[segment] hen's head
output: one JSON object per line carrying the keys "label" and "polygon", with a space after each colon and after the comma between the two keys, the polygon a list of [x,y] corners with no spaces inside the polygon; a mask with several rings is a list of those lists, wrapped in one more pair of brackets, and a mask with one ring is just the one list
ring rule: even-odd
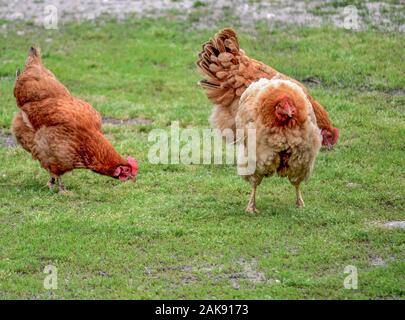
{"label": "hen's head", "polygon": [[331,148],[337,143],[339,136],[339,129],[337,128],[333,128],[329,129],[322,129],[321,133],[322,137],[322,145],[329,149],[333,149]]}
{"label": "hen's head", "polygon": [[275,106],[275,114],[276,118],[279,122],[284,123],[286,122],[296,114],[296,108],[293,103],[288,97],[289,96],[285,95],[280,98],[280,99]]}
{"label": "hen's head", "polygon": [[261,113],[263,118],[263,122],[269,127],[286,127],[291,128],[304,122],[307,114],[307,104],[304,93],[300,91],[289,81],[271,81],[266,83],[267,87],[265,91],[263,90],[260,96],[261,106]]}
{"label": "hen's head", "polygon": [[121,181],[126,181],[131,179],[135,179],[138,173],[138,165],[137,161],[133,158],[129,156],[127,160],[128,164],[118,166],[115,170],[113,176]]}

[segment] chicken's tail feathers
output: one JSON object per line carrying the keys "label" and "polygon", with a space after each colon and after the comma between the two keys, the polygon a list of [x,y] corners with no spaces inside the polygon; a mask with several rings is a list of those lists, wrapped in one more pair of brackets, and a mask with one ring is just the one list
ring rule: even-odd
{"label": "chicken's tail feathers", "polygon": [[240,96],[246,88],[244,79],[238,75],[240,64],[240,56],[244,54],[240,49],[237,34],[233,29],[227,28],[217,33],[211,40],[204,44],[202,50],[199,54],[199,59],[197,62],[198,71],[206,78],[198,83],[204,88],[209,99],[217,105],[226,107],[231,105],[236,95]]}
{"label": "chicken's tail feathers", "polygon": [[332,145],[335,145],[337,142],[339,138],[340,132],[340,130],[339,129],[335,127],[334,129],[333,127],[333,136]]}
{"label": "chicken's tail feathers", "polygon": [[313,107],[314,112],[317,120],[318,127],[321,129],[326,129],[331,131],[333,127],[332,122],[330,121],[328,113],[321,104],[316,101],[313,97],[309,96],[308,97]]}
{"label": "chicken's tail feathers", "polygon": [[37,47],[31,46],[33,47],[30,47],[28,54],[31,57],[36,57],[40,58],[41,56],[40,49],[41,48]]}
{"label": "chicken's tail feathers", "polygon": [[17,73],[18,76],[15,83],[14,90],[14,94],[18,106],[21,107],[28,102],[39,101],[49,98],[60,97],[66,97],[70,95],[69,91],[60,83],[50,70],[49,70],[42,64],[40,48],[32,46],[28,51],[28,56],[25,62],[25,65],[21,73]]}
{"label": "chicken's tail feathers", "polygon": [[210,56],[213,55],[217,58],[220,53],[229,53],[238,54],[239,50],[239,45],[238,38],[236,33],[233,29],[227,28],[219,32],[212,38],[208,42],[203,45],[203,49],[199,54],[200,61],[210,62]]}
{"label": "chicken's tail feathers", "polygon": [[[330,142],[333,146],[334,145],[338,142],[339,136],[339,129],[333,126],[328,113],[323,106],[310,96],[308,96],[311,103],[313,107],[314,113],[317,120],[317,124],[318,126],[321,130],[325,130],[331,134],[332,134],[332,137]],[[325,142],[324,140],[323,143]]]}
{"label": "chicken's tail feathers", "polygon": [[42,64],[41,55],[41,51],[39,47],[37,47],[31,46],[29,50],[28,51],[28,56],[26,60],[25,66],[27,67],[33,64]]}

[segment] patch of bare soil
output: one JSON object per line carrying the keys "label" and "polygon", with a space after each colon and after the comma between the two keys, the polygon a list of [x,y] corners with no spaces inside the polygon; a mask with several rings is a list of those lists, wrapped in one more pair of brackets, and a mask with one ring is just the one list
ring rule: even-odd
{"label": "patch of bare soil", "polygon": [[390,221],[383,224],[384,227],[390,229],[405,229],[405,221]]}
{"label": "patch of bare soil", "polygon": [[244,281],[254,285],[261,284],[277,284],[281,281],[277,279],[268,279],[265,274],[265,273],[259,270],[257,259],[248,260],[241,258],[235,263],[241,267],[241,272],[226,272],[223,265],[217,265],[195,266],[190,265],[170,266],[164,266],[156,269],[146,268],[145,273],[151,277],[160,277],[160,273],[175,272],[181,272],[181,285],[187,285],[187,284],[199,281],[199,274],[204,274],[214,281],[229,280],[232,287],[237,290],[240,289],[240,282]]}
{"label": "patch of bare soil", "polygon": [[0,131],[0,146],[3,147],[9,148],[14,147],[17,145],[15,140],[13,136],[10,134],[5,133],[2,131]]}
{"label": "patch of bare soil", "polygon": [[240,287],[239,280],[246,280],[254,284],[266,283],[267,279],[264,273],[258,270],[257,261],[255,258],[250,261],[248,261],[242,258],[237,263],[242,266],[242,271],[238,273],[231,274],[230,276],[231,283],[234,289],[239,289]]}
{"label": "patch of bare soil", "polygon": [[386,266],[387,262],[384,259],[380,257],[372,257],[370,260],[370,264],[373,266],[377,267],[381,267]]}
{"label": "patch of bare soil", "polygon": [[301,81],[302,82],[306,85],[311,87],[321,85],[321,80],[316,77],[311,76],[306,78]]}

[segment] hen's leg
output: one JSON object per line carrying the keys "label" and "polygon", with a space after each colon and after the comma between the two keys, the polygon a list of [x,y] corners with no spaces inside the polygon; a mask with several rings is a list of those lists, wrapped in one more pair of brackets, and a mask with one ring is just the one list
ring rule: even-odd
{"label": "hen's leg", "polygon": [[260,186],[260,183],[262,179],[254,177],[250,180],[252,187],[252,191],[251,193],[249,202],[246,209],[246,212],[253,213],[259,213],[259,211],[256,207],[256,191],[259,184]]}
{"label": "hen's leg", "polygon": [[256,193],[257,185],[255,184],[254,183],[250,197],[250,199],[246,209],[246,212],[251,213],[257,213],[259,212],[257,208],[256,207]]}
{"label": "hen's leg", "polygon": [[296,206],[299,208],[301,208],[305,206],[305,204],[303,200],[300,188],[300,184],[296,184],[298,185],[295,185],[296,193]]}
{"label": "hen's leg", "polygon": [[58,184],[58,189],[59,193],[65,193],[66,191],[66,190],[62,182],[61,177],[59,177],[57,178]]}
{"label": "hen's leg", "polygon": [[54,188],[56,179],[55,178],[51,176],[51,177],[48,183],[47,184],[47,185],[49,189],[53,189]]}

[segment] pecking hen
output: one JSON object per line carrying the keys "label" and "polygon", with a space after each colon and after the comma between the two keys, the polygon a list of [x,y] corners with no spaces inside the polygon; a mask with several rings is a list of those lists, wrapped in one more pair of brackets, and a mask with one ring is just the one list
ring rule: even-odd
{"label": "pecking hen", "polygon": [[100,114],[89,104],[71,95],[65,86],[43,65],[40,54],[39,49],[31,48],[23,71],[17,74],[17,78],[14,89],[14,94],[19,111],[14,118],[12,125],[12,131],[18,143],[36,159],[51,176],[48,186],[52,189],[57,182],[59,193],[65,190],[60,177],[67,172],[80,168],[89,169],[97,173],[115,178],[124,181],[135,178],[138,172],[138,163],[132,156],[125,160],[113,147],[103,134],[101,130],[102,122]]}

